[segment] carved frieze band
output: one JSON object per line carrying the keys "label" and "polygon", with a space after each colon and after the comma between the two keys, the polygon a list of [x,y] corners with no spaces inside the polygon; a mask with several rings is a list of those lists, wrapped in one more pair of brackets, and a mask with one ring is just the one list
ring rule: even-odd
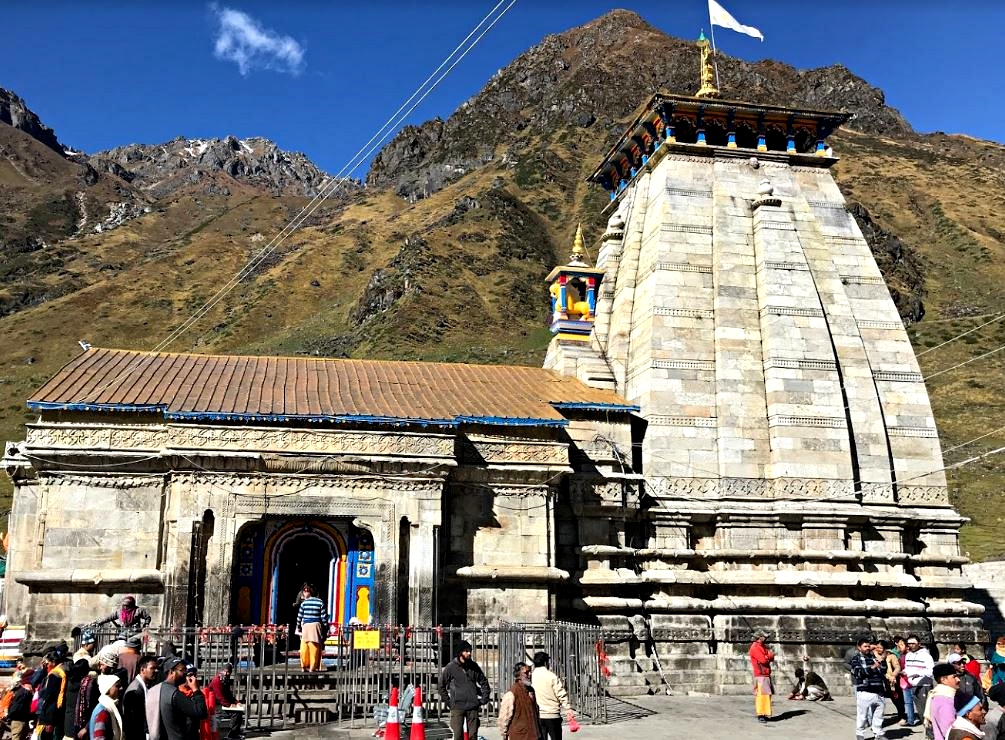
{"label": "carved frieze band", "polygon": [[669,181],[666,186],[666,191],[668,195],[677,195],[687,197],[711,198],[713,194],[711,189],[692,189],[676,187],[669,184]]}
{"label": "carved frieze band", "polygon": [[79,473],[61,473],[44,474],[43,479],[49,484],[106,488],[113,488],[119,490],[161,486],[165,479],[166,475],[121,475],[102,473],[89,474]]}
{"label": "carved frieze band", "polygon": [[938,434],[937,429],[926,427],[890,426],[887,429],[889,436],[921,438],[937,438]]}
{"label": "carved frieze band", "polygon": [[808,198],[807,203],[810,207],[815,208],[827,209],[843,211],[847,211],[846,206],[842,203],[838,203],[830,201],[810,200]]}
{"label": "carved frieze band", "polygon": [[772,415],[768,417],[768,427],[783,426],[817,427],[826,428],[846,428],[846,419],[843,417],[814,417]]}
{"label": "carved frieze band", "polygon": [[520,442],[509,440],[497,440],[479,436],[469,435],[469,440],[481,459],[488,463],[524,463],[568,465],[569,460],[568,445],[564,443],[537,441]]}
{"label": "carved frieze band", "polygon": [[125,449],[160,450],[165,449],[222,450],[246,450],[283,452],[354,453],[375,456],[454,457],[454,439],[451,435],[362,432],[296,429],[183,425],[117,426],[99,425],[79,425],[69,426],[29,425],[27,432],[27,444],[33,447],[54,448]]}
{"label": "carved frieze band", "polygon": [[648,425],[659,426],[694,427],[715,428],[718,420],[714,417],[682,417],[666,415],[653,415],[647,417]]}
{"label": "carved frieze band", "polygon": [[948,488],[943,486],[899,485],[897,489],[898,503],[910,505],[949,505]]}
{"label": "carved frieze band", "polygon": [[875,371],[873,374],[874,379],[880,381],[902,382],[913,383],[923,383],[924,379],[921,373],[916,372],[894,371]]}
{"label": "carved frieze band", "polygon": [[661,224],[661,231],[668,233],[688,233],[708,235],[712,236],[712,227],[710,226],[691,224],[681,224],[671,223],[671,224]]}
{"label": "carved frieze band", "polygon": [[840,279],[847,284],[870,285],[886,285],[885,280],[880,276],[873,276],[853,275],[841,274]]}
{"label": "carved frieze band", "polygon": [[658,306],[654,308],[654,315],[694,318],[712,319],[715,315],[712,309],[693,309],[664,307]]}
{"label": "carved frieze band", "polygon": [[769,357],[764,361],[763,366],[765,370],[774,369],[791,369],[832,371],[836,370],[836,365],[835,361],[819,360],[791,359],[787,358]]}
{"label": "carved frieze band", "polygon": [[224,473],[193,473],[185,472],[171,474],[172,483],[184,486],[209,486],[239,495],[243,498],[266,498],[290,496],[316,489],[336,489],[344,491],[351,495],[361,491],[379,493],[385,492],[436,493],[442,491],[443,481],[439,479],[411,479],[393,476],[381,477],[319,476],[265,475],[248,475]]}
{"label": "carved frieze band", "polygon": [[887,321],[865,320],[857,319],[856,321],[858,328],[889,330],[902,330],[904,327],[902,321]]}
{"label": "carved frieze band", "polygon": [[659,369],[690,369],[708,371],[715,371],[715,360],[653,360],[651,364],[652,368]]}
{"label": "carved frieze band", "polygon": [[763,263],[765,268],[769,269],[773,269],[793,271],[810,271],[807,263],[803,262],[771,261],[766,261]]}
{"label": "carved frieze band", "polygon": [[839,480],[794,478],[783,478],[771,480],[746,478],[684,478],[654,477],[645,481],[648,491],[654,497],[687,499],[691,498],[714,499],[726,497],[791,498],[816,499],[848,497],[853,498],[855,494],[852,480]]}
{"label": "carved frieze band", "polygon": [[688,263],[679,263],[660,261],[653,264],[652,271],[662,271],[685,272],[707,274],[712,274],[712,267],[707,265],[699,265]]}
{"label": "carved frieze band", "polygon": [[817,317],[821,318],[824,316],[822,308],[805,308],[785,306],[766,306],[759,311],[762,318],[766,316],[788,316],[811,317]]}

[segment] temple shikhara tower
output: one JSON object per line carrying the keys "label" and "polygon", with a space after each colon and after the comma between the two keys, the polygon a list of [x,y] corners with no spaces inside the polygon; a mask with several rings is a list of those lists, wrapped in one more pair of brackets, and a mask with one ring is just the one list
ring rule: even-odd
{"label": "temple shikhara tower", "polygon": [[36,417],[22,441],[7,443],[2,465],[15,484],[6,590],[6,611],[36,639],[55,638],[110,611],[121,593],[135,593],[159,626],[291,623],[294,599],[306,579],[316,584],[336,624],[478,625],[562,621],[603,626],[612,694],[656,691],[662,672],[681,690],[749,693],[748,647],[758,629],[770,632],[784,674],[808,657],[836,692],[849,691],[841,657],[858,634],[917,634],[934,643],[982,641],[981,606],[964,601],[958,533],[962,520],[949,504],[939,440],[926,388],[908,337],[879,269],[830,172],[836,160],[826,140],[849,115],[722,100],[700,39],[703,68],[699,96],[657,94],[647,101],[589,179],[610,193],[607,228],[595,250],[578,229],[569,256],[548,275],[554,335],[543,368],[287,357],[234,357],[87,348],[27,400]]}
{"label": "temple shikhara tower", "polygon": [[949,504],[940,445],[929,399],[911,344],[879,269],[829,170],[837,162],[826,140],[849,116],[840,112],[801,110],[718,99],[706,61],[699,97],[654,94],[589,178],[610,193],[609,219],[595,267],[603,272],[589,342],[575,341],[562,322],[545,365],[615,391],[638,406],[647,426],[640,448],[621,452],[643,478],[641,505],[613,524],[609,542],[583,543],[583,606],[609,627],[651,634],[665,664],[706,690],[749,683],[744,659],[755,629],[772,633],[782,660],[837,658],[862,630],[884,635],[917,631],[940,643],[979,637],[981,606],[963,602],[958,530],[962,520]]}

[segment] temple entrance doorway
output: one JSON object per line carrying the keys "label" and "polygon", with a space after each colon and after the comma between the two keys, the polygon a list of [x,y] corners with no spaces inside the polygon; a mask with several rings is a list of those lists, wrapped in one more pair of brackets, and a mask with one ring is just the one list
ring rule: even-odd
{"label": "temple entrance doorway", "polygon": [[357,527],[348,518],[318,519],[276,518],[245,524],[238,534],[231,599],[232,624],[279,624],[295,626],[297,615],[296,600],[304,584],[310,583],[319,597],[326,603],[332,624],[346,624],[351,620],[366,624],[371,622],[375,614],[374,591],[375,570],[373,538],[369,531]]}

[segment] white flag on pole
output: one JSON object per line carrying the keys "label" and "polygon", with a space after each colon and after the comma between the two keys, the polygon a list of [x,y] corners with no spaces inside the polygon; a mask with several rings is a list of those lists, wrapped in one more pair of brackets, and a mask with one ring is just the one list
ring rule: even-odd
{"label": "white flag on pole", "polygon": [[759,38],[763,43],[764,37],[760,30],[754,27],[741,24],[726,10],[715,0],[708,0],[710,21],[712,25],[717,25],[752,37]]}

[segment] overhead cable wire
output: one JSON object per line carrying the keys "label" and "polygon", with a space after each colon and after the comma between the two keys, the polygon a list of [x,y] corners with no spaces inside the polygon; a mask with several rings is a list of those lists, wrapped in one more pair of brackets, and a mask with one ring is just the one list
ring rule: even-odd
{"label": "overhead cable wire", "polygon": [[978,356],[957,364],[951,367],[936,372],[924,377],[924,381],[926,382],[931,379],[939,376],[951,371],[965,366],[995,354],[1005,349],[1005,345],[1001,345],[995,349]]}
{"label": "overhead cable wire", "polygon": [[[154,353],[163,351],[203,317],[257,267],[319,208],[321,204],[349,179],[348,175],[375,153],[394,129],[404,121],[436,88],[515,4],[516,0],[500,0],[465,38],[440,64],[356,154],[319,192],[295,217],[224,285],[187,319],[152,349]],[[113,385],[125,379],[137,369],[135,362],[106,384],[91,393],[96,396]]]}
{"label": "overhead cable wire", "polygon": [[1005,312],[998,314],[988,321],[963,333],[958,335],[935,346],[916,354],[916,356],[920,357],[928,353],[939,349],[980,329],[1005,317]]}

